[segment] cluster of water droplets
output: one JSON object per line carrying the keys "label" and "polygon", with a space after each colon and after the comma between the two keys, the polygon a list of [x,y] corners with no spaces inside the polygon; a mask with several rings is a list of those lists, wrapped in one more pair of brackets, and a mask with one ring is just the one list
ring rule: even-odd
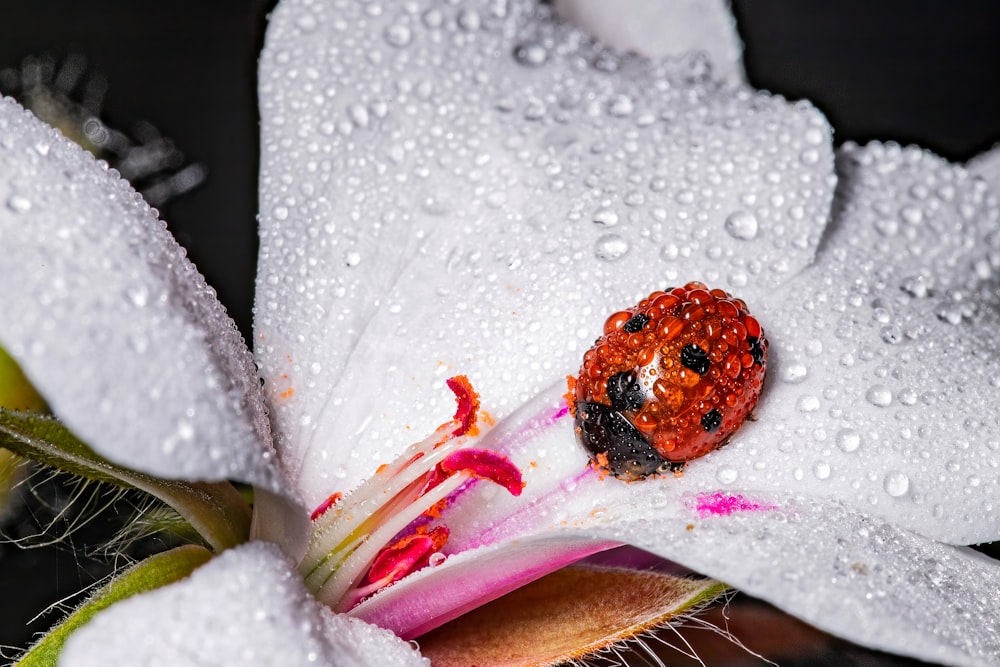
{"label": "cluster of water droplets", "polygon": [[261,87],[264,124],[261,267],[256,315],[257,348],[272,397],[299,391],[288,400],[276,400],[280,436],[291,450],[308,447],[334,461],[333,443],[359,439],[371,446],[349,448],[351,476],[363,476],[415,432],[432,428],[451,403],[442,383],[449,374],[467,373],[499,417],[576,369],[606,316],[652,290],[695,279],[735,291],[752,303],[809,262],[827,216],[833,185],[828,127],[814,109],[716,82],[704,57],[696,54],[656,62],[616,53],[548,15],[550,9],[533,2],[463,3],[340,3],[330,8],[300,0],[290,21],[278,10],[263,58]]}
{"label": "cluster of water droplets", "polygon": [[[760,411],[763,419],[736,436],[731,457],[750,465],[723,464],[716,473],[720,484],[796,488],[826,495],[858,498],[869,510],[936,538],[964,542],[988,539],[996,528],[991,516],[1000,501],[1000,489],[993,481],[1000,423],[996,402],[1000,360],[996,280],[991,267],[997,253],[1000,210],[984,182],[926,152],[891,145],[847,146],[838,157],[839,184],[834,219],[815,264],[767,302],[761,318],[772,337],[773,374]],[[962,303],[965,307],[960,318],[942,315],[941,303]]]}

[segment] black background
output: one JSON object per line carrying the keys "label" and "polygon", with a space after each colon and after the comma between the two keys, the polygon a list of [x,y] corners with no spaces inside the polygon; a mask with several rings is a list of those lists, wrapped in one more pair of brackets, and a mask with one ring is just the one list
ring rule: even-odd
{"label": "black background", "polygon": [[[96,0],[75,3],[46,0],[4,0],[0,20],[0,68],[18,66],[26,56],[48,54],[60,58],[72,53],[85,55],[89,72],[104,76],[109,84],[102,117],[110,126],[124,129],[137,120],[150,121],[177,144],[190,159],[208,167],[207,182],[162,207],[162,216],[208,279],[244,333],[249,336],[256,246],[255,231],[258,120],[255,95],[256,60],[262,41],[269,0],[159,0],[155,2]],[[964,161],[1000,140],[1000,3],[984,0],[954,3],[907,0],[804,2],[800,0],[734,0],[733,7],[746,48],[745,61],[751,85],[796,99],[808,98],[826,113],[836,131],[835,141],[880,139],[919,144],[955,161]],[[10,545],[0,546],[0,645],[24,646],[32,632],[46,628],[51,618],[27,627],[24,623],[52,601],[78,590],[107,569],[61,548],[24,551]]]}

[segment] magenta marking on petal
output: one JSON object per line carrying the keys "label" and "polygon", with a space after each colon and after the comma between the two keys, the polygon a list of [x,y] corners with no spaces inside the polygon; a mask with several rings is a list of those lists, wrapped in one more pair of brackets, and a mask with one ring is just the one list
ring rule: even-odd
{"label": "magenta marking on petal", "polygon": [[555,413],[549,416],[546,421],[548,425],[551,425],[557,422],[557,421],[570,414],[570,409],[568,404],[563,404]]}
{"label": "magenta marking on petal", "polygon": [[777,509],[777,506],[759,502],[738,494],[730,494],[719,492],[713,493],[699,493],[695,499],[694,508],[701,519],[711,516],[726,516],[736,512],[767,511]]}

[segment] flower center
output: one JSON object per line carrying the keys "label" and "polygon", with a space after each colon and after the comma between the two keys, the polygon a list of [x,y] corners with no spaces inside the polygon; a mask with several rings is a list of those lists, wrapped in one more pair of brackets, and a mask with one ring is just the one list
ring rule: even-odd
{"label": "flower center", "polygon": [[524,486],[520,470],[504,455],[495,451],[475,447],[480,434],[478,424],[479,398],[466,377],[458,376],[447,380],[448,387],[455,393],[458,406],[453,418],[440,426],[426,439],[411,446],[394,462],[380,466],[374,475],[345,497],[339,492],[333,494],[313,512],[312,538],[300,569],[307,585],[321,601],[337,611],[347,611],[369,596],[443,557],[440,550],[449,538],[449,529],[440,520],[442,511],[462,497],[462,491],[479,480],[488,480],[519,496]]}

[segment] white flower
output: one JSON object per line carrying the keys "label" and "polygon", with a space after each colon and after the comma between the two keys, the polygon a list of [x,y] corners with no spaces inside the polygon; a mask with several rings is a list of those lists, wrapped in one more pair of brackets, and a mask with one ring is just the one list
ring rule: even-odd
{"label": "white flower", "polygon": [[[348,493],[451,413],[445,378],[467,374],[497,426],[482,436],[520,467],[527,486],[516,500],[482,484],[447,517],[457,541],[443,564],[418,571],[352,609],[351,614],[410,637],[546,568],[619,542],[640,547],[763,598],[825,630],[876,648],[948,663],[987,664],[1000,648],[1000,568],[961,545],[998,538],[999,363],[995,288],[1000,261],[997,202],[984,181],[925,152],[893,146],[845,147],[835,158],[826,123],[815,109],[750,91],[737,82],[733,60],[718,81],[698,56],[652,63],[610,52],[529,2],[371,4],[291,0],[275,11],[261,63],[261,240],[254,342],[276,439],[273,451],[252,361],[210,290],[135,194],[8,103],[0,108],[0,275],[18,290],[4,290],[0,340],[74,432],[111,460],[167,478],[245,480],[256,485],[255,532],[298,560],[305,548],[307,512],[335,492]],[[725,447],[688,465],[683,477],[628,484],[590,474],[569,420],[558,413],[565,384],[609,314],[670,283],[691,279],[732,291],[749,303],[772,343],[766,389],[754,416]],[[336,636],[391,645],[392,637],[318,607],[273,548],[257,543],[226,552],[183,583],[114,606],[71,640],[66,664],[99,664],[122,659],[254,662],[346,659]],[[397,641],[398,664],[416,657]]]}

